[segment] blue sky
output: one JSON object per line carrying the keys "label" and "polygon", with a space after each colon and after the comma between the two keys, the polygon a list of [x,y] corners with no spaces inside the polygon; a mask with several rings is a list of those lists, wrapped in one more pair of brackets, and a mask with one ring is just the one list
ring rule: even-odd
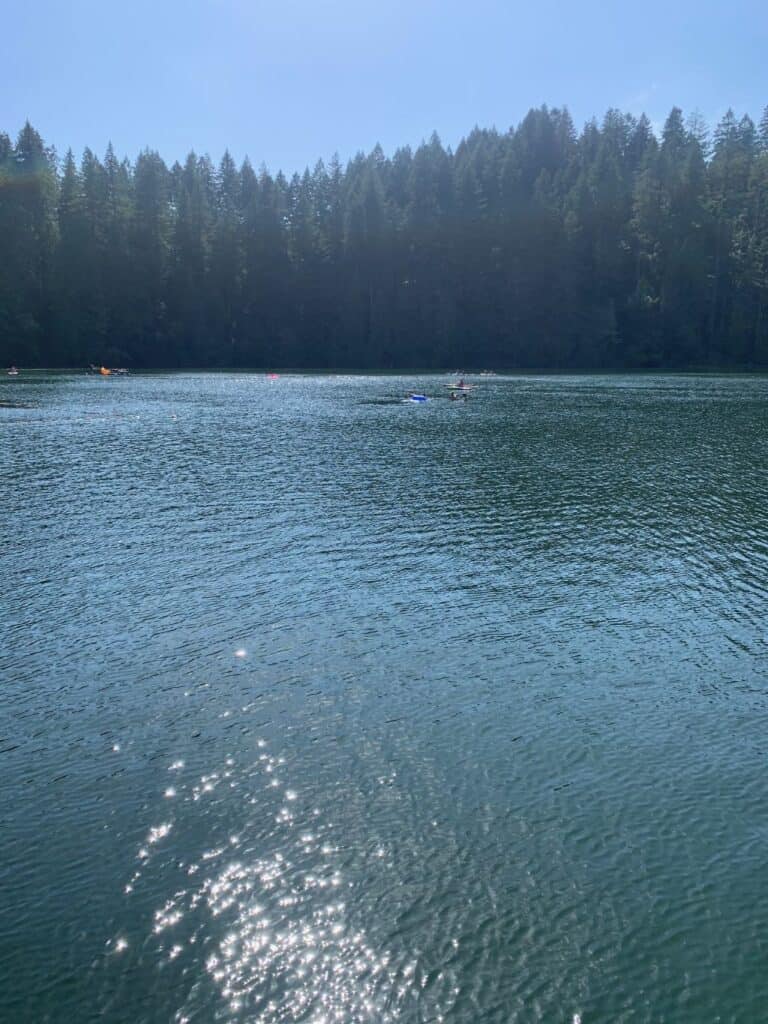
{"label": "blue sky", "polygon": [[388,154],[403,143],[415,144],[435,130],[452,145],[475,124],[505,129],[518,122],[532,105],[568,105],[578,126],[613,105],[661,123],[672,105],[698,110],[710,123],[730,107],[758,118],[768,99],[768,2],[650,1],[642,4],[589,0],[567,3],[488,0],[269,0],[135,0],[121,5],[104,0],[4,0],[0,22],[0,129],[15,135],[27,117],[62,154],[70,144],[77,154],[88,144],[101,154],[110,138],[119,154],[133,157],[144,146],[158,149],[169,163],[192,148],[218,159],[227,146],[234,156],[293,172],[337,150],[344,159],[379,142]]}

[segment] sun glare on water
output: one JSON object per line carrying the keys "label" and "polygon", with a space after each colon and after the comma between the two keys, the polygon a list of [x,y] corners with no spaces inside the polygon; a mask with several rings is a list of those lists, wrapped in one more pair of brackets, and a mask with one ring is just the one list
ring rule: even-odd
{"label": "sun glare on water", "polygon": [[[177,818],[150,828],[138,853],[138,867],[124,891],[130,896],[145,877],[154,888],[160,875],[183,866],[188,888],[169,887],[147,924],[161,965],[178,961],[184,970],[204,970],[221,998],[224,1017],[269,1024],[300,1019],[313,1024],[336,1021],[387,1024],[399,1019],[398,1005],[402,991],[413,983],[385,950],[374,949],[363,930],[350,922],[345,896],[348,883],[338,865],[338,845],[329,841],[329,832],[311,807],[303,808],[299,791],[285,787],[285,759],[265,752],[263,740],[256,745],[261,752],[247,772],[240,773],[231,757],[224,768],[160,791],[163,797],[176,796]],[[230,832],[217,843],[206,833],[206,845],[193,853],[173,849],[174,837],[200,818],[223,780],[249,788],[248,805],[262,821],[271,806],[274,825],[266,843],[249,844],[247,821],[236,835]],[[148,937],[131,936],[131,947],[146,949]],[[129,948],[123,932],[112,948],[120,952]],[[180,1020],[195,1009],[186,1005],[179,1008]],[[168,768],[179,772],[182,763],[176,760]]]}

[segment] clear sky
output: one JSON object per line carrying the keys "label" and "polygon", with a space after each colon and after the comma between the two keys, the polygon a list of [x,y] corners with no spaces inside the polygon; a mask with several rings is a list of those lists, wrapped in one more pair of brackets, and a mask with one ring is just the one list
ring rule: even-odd
{"label": "clear sky", "polygon": [[475,124],[506,129],[536,104],[568,105],[577,125],[613,106],[662,122],[674,103],[714,121],[729,107],[757,118],[768,101],[768,0],[647,0],[643,4],[609,0],[409,0],[217,0],[0,0],[0,129],[15,135],[27,117],[62,154],[69,145],[78,153],[88,144],[100,154],[111,138],[119,155],[135,156],[145,145],[157,149],[169,163],[192,148],[217,160],[227,146],[237,160],[248,154],[253,163],[293,172],[337,150],[344,159],[379,142],[388,154],[401,144],[417,144],[436,129],[446,144],[454,144]]}

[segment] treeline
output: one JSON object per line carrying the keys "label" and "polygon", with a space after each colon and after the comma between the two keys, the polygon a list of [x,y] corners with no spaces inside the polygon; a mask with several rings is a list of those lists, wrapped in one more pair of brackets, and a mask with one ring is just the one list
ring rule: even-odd
{"label": "treeline", "polygon": [[145,150],[132,164],[108,149],[103,161],[87,148],[78,165],[70,151],[61,162],[28,123],[15,141],[0,133],[0,362],[31,366],[83,366],[92,362],[139,367],[346,367],[631,368],[768,366],[768,108],[758,125],[729,111],[710,135],[702,121],[673,108],[658,139],[647,120],[612,110],[577,134],[567,110],[541,107],[508,132],[474,129],[452,153],[436,136],[413,151],[405,146],[389,158],[378,147],[342,166],[337,158],[291,178],[224,157],[218,165],[193,153],[169,168],[156,152]]}

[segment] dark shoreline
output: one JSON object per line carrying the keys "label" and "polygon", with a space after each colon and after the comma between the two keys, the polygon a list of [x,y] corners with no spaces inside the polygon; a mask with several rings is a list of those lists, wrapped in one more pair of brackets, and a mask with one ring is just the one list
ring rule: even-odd
{"label": "dark shoreline", "polygon": [[[514,368],[496,369],[492,371],[467,369],[458,370],[412,367],[385,369],[357,368],[265,367],[163,367],[130,369],[127,375],[114,375],[117,380],[121,376],[148,376],[156,374],[222,374],[267,375],[271,373],[296,376],[369,376],[396,377],[416,375],[427,376],[452,376],[458,374],[475,377],[482,376],[489,380],[500,377],[563,376],[740,376],[754,377],[768,374],[768,366],[762,367],[725,367],[721,368],[703,367],[668,368]],[[19,378],[24,374],[43,373],[101,377],[80,367],[25,367],[19,366]]]}

